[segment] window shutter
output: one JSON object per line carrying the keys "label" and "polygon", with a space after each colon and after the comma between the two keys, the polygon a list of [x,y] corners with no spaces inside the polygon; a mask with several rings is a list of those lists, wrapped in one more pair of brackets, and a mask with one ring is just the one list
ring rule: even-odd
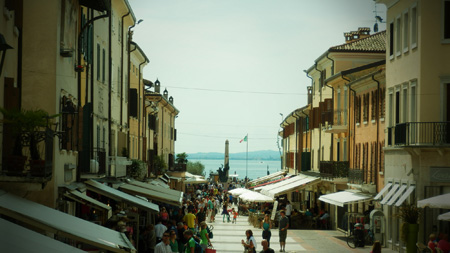
{"label": "window shutter", "polygon": [[130,116],[133,117],[137,117],[138,115],[138,98],[137,89],[130,89],[130,97],[129,106]]}

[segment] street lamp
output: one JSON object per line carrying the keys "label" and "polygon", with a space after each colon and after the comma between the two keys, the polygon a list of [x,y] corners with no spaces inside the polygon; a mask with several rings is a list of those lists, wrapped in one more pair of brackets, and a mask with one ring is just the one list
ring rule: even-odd
{"label": "street lamp", "polygon": [[6,54],[6,51],[9,49],[14,49],[9,45],[7,44],[5,39],[3,35],[0,32],[0,52],[2,53],[0,65],[0,75],[1,77],[4,62]]}

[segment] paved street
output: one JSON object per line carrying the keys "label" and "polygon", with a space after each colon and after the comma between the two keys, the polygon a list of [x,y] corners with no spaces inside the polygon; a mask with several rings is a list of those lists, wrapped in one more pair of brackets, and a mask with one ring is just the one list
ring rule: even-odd
{"label": "paved street", "polygon": [[[289,230],[286,245],[286,252],[292,253],[297,252],[308,252],[312,251],[321,252],[371,252],[371,247],[351,249],[347,246],[344,234],[338,231],[326,230]],[[250,228],[253,232],[257,243],[257,252],[261,251],[262,230],[258,228],[255,228],[247,222],[247,216],[238,217],[236,224],[222,222],[222,216],[218,215],[216,217],[216,222],[207,224],[214,226],[214,237],[211,242],[218,253],[227,252],[243,252],[243,248],[240,241],[245,238],[245,231]],[[276,252],[279,252],[279,244],[278,229],[272,229],[271,246]],[[396,252],[383,247],[382,251],[383,253]]]}

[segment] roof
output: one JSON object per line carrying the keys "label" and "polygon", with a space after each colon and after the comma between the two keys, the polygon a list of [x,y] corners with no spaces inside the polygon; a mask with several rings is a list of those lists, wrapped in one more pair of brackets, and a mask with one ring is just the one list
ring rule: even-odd
{"label": "roof", "polygon": [[349,43],[344,43],[344,44],[332,47],[327,51],[332,52],[368,52],[381,53],[386,52],[386,31],[382,31],[365,38],[359,39]]}

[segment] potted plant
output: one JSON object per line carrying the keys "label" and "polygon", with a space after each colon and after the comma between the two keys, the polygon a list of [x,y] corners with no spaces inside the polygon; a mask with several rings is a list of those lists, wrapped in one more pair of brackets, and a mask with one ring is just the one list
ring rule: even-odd
{"label": "potted plant", "polygon": [[411,203],[403,203],[399,210],[398,216],[404,221],[401,228],[401,238],[406,244],[408,253],[412,253],[416,252],[416,245],[418,237],[419,221],[420,216],[422,212],[421,208],[418,208],[415,201]]}
{"label": "potted plant", "polygon": [[23,114],[19,109],[14,109],[8,110],[0,107],[0,111],[4,118],[0,121],[3,126],[3,132],[4,140],[3,140],[5,144],[11,143],[13,149],[5,149],[4,156],[4,164],[7,165],[3,168],[7,171],[7,175],[18,175],[23,172],[27,157],[23,155],[23,140],[22,142],[23,123],[24,119]]}

